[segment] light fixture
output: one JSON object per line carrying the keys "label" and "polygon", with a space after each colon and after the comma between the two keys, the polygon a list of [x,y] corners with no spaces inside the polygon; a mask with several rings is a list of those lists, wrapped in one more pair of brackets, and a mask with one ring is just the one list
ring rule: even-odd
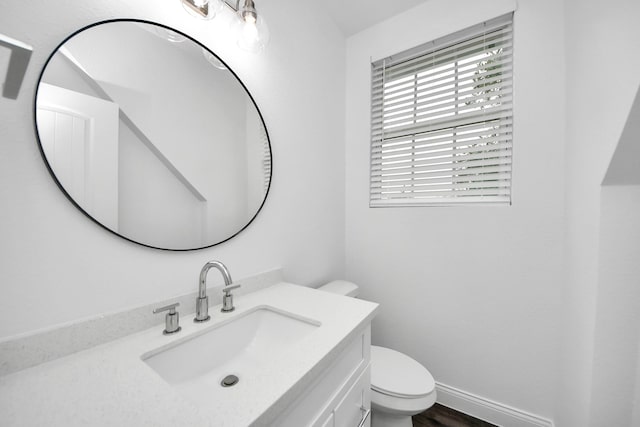
{"label": "light fixture", "polygon": [[253,0],[240,0],[238,2],[243,1],[243,5],[238,10],[237,16],[232,23],[232,30],[235,34],[238,46],[244,50],[257,53],[263,50],[269,40],[269,31],[266,23],[262,16],[258,14]]}
{"label": "light fixture", "polygon": [[222,11],[223,5],[223,0],[181,0],[182,4],[185,10],[192,16],[200,19],[209,20],[214,18],[218,12]]}
{"label": "light fixture", "polygon": [[254,0],[180,0],[186,11],[193,16],[202,19],[211,19],[226,5],[236,13],[231,23],[231,30],[239,47],[245,50],[255,53],[262,51],[268,42],[270,37],[268,27],[263,17],[256,11]]}

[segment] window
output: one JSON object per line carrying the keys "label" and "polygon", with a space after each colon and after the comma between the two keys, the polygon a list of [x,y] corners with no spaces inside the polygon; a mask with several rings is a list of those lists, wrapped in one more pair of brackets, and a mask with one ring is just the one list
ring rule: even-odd
{"label": "window", "polygon": [[513,90],[512,85],[512,13],[391,57],[372,63],[371,163],[370,176],[370,207],[399,206],[423,206],[466,203],[494,203],[511,204],[512,111]]}

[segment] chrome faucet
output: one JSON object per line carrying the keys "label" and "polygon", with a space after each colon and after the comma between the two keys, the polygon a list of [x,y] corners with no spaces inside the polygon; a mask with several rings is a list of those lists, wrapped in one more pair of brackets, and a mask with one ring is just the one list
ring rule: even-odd
{"label": "chrome faucet", "polygon": [[153,312],[155,314],[165,311],[169,312],[165,315],[165,328],[163,334],[167,335],[179,332],[182,329],[179,325],[179,314],[175,309],[181,304],[177,303],[175,303],[162,307],[154,309]]}
{"label": "chrome faucet", "polygon": [[199,294],[196,303],[196,315],[193,322],[203,322],[207,321],[211,318],[208,314],[208,297],[206,294],[206,279],[208,271],[214,267],[220,271],[224,279],[225,284],[223,302],[222,312],[233,311],[233,301],[230,292],[233,289],[240,287],[240,285],[232,285],[232,280],[228,270],[222,262],[216,261],[210,261],[205,264],[200,272],[199,285]]}

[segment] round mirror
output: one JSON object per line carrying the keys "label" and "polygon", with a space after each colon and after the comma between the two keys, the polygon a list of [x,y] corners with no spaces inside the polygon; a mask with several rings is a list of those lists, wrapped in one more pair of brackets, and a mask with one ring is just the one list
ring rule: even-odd
{"label": "round mirror", "polygon": [[57,184],[72,202],[94,221],[125,239],[150,247],[174,250],[189,250],[207,247],[226,241],[247,227],[260,210],[268,193],[271,176],[271,147],[262,116],[246,87],[221,59],[189,36],[161,25],[140,20],[113,20],[92,25],[72,34],[53,52],[42,71],[35,98],[35,122],[42,155]]}

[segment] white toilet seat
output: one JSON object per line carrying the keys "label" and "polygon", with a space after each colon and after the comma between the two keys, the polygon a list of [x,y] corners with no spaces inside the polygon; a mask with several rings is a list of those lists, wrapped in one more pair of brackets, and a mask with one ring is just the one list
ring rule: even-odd
{"label": "white toilet seat", "polygon": [[371,388],[376,392],[393,397],[413,399],[417,399],[428,396],[435,390],[435,382],[432,376],[426,368],[410,357],[393,349],[371,345]]}
{"label": "white toilet seat", "polygon": [[399,415],[405,415],[409,416],[424,411],[435,403],[436,397],[435,382],[429,371],[418,362],[404,354],[388,348],[371,345],[371,399],[374,410],[379,409],[393,412]]}

